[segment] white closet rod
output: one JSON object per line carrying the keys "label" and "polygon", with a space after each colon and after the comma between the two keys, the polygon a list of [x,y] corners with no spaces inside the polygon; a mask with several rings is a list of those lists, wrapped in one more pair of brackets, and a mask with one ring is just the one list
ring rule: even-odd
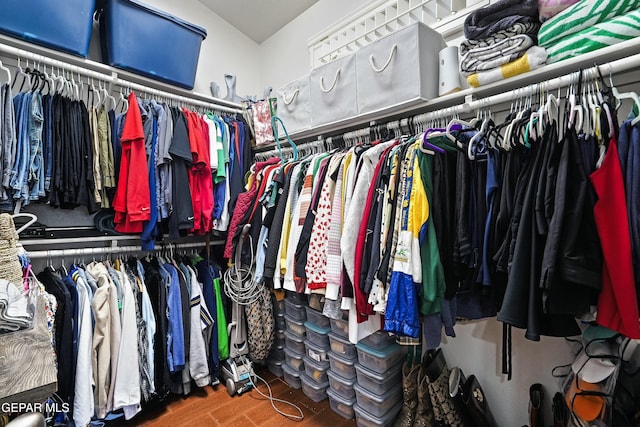
{"label": "white closet rod", "polygon": [[[473,95],[468,95],[464,103],[454,106],[427,113],[416,117],[416,119],[426,121],[443,117],[452,114],[469,113],[476,110],[513,101],[523,96],[536,95],[535,89],[542,89],[546,92],[568,87],[568,86],[577,81],[578,71],[539,83],[531,84],[523,88],[501,93],[491,96],[474,100],[470,99]],[[597,65],[603,77],[628,71],[640,67],[640,54],[636,54],[630,57],[619,59],[608,63]],[[589,69],[596,69],[596,64]]]}
{"label": "white closet rod", "polygon": [[114,72],[108,74],[91,70],[42,55],[20,49],[0,43],[0,53],[14,57],[21,61],[25,60],[48,65],[52,67],[69,71],[73,74],[79,74],[84,76],[101,80],[113,84],[115,84],[117,80],[117,74]]}
{"label": "white closet rod", "polygon": [[0,53],[14,57],[20,60],[26,60],[47,65],[51,67],[62,69],[69,71],[73,74],[77,74],[109,83],[109,92],[112,92],[114,86],[119,86],[142,92],[164,98],[175,100],[182,103],[212,109],[216,111],[235,113],[242,113],[241,105],[234,107],[203,101],[146,86],[118,77],[118,73],[114,70],[109,74],[95,71],[40,54],[28,51],[0,43]]}
{"label": "white closet rod", "polygon": [[169,93],[159,90],[138,84],[119,79],[116,79],[118,85],[136,91],[163,98],[169,98],[188,105],[198,106],[223,112],[236,113],[242,113],[242,109],[229,107],[197,100],[182,96]]}
{"label": "white closet rod", "polygon": [[152,252],[164,250],[179,250],[189,248],[204,248],[205,244],[203,241],[198,243],[166,244],[166,246],[157,248],[152,251],[143,251],[140,246],[123,246],[87,248],[75,249],[44,250],[34,251],[27,251],[30,258],[34,259],[74,257],[78,257],[109,254],[131,253],[140,252]]}

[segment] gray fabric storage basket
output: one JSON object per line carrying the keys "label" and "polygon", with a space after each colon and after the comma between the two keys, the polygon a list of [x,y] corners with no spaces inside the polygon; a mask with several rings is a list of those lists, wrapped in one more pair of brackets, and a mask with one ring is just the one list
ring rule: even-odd
{"label": "gray fabric storage basket", "polygon": [[355,55],[352,54],[324,65],[312,71],[310,77],[310,86],[312,121],[312,126],[318,126],[356,116],[358,112],[356,94],[356,64]]}
{"label": "gray fabric storage basket", "polygon": [[277,100],[278,115],[284,123],[289,133],[294,133],[299,131],[308,130],[311,126],[311,109],[309,75],[306,75],[285,85],[278,90]]}
{"label": "gray fabric storage basket", "polygon": [[421,23],[415,23],[382,38],[356,52],[358,113],[365,113],[413,100],[429,100],[437,97],[439,77],[438,54],[446,45],[440,33]]}

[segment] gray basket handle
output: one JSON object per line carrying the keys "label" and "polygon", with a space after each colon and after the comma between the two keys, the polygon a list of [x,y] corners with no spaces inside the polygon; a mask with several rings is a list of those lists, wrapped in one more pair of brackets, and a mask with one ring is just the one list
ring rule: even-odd
{"label": "gray basket handle", "polygon": [[340,67],[336,72],[333,83],[332,84],[329,89],[326,89],[324,85],[324,76],[321,76],[320,81],[320,88],[324,93],[328,93],[332,91],[335,87],[336,85],[341,72],[341,71]]}
{"label": "gray basket handle", "polygon": [[285,104],[286,105],[288,106],[289,105],[294,101],[298,94],[300,90],[298,87],[293,93],[290,99],[287,99],[286,95],[287,94],[283,92],[282,97]]}
{"label": "gray basket handle", "polygon": [[373,54],[370,55],[369,60],[370,64],[372,68],[376,73],[380,73],[384,71],[390,64],[397,50],[397,44],[394,44],[388,59],[385,64],[381,68],[377,68],[374,61],[374,57]]}

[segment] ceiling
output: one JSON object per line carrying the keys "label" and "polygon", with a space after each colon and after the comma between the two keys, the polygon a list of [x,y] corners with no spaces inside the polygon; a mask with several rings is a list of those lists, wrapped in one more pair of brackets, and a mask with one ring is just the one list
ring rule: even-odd
{"label": "ceiling", "polygon": [[254,41],[260,44],[319,0],[200,0],[200,2]]}

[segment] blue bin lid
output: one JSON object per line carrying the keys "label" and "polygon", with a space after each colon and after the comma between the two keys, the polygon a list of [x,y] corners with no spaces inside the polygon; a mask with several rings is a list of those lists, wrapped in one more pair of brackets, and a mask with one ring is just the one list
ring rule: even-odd
{"label": "blue bin lid", "polygon": [[331,327],[322,327],[312,323],[308,321],[306,321],[305,323],[304,321],[304,326],[309,329],[318,334],[325,335],[329,334],[330,328]]}
{"label": "blue bin lid", "polygon": [[[184,20],[165,12],[145,4],[137,0],[115,0],[126,3],[144,10],[148,12],[166,19],[175,23],[195,33],[200,35],[204,40],[207,35],[207,31],[203,28],[188,22]],[[97,0],[97,8],[105,7],[104,6],[109,0]]]}
{"label": "blue bin lid", "polygon": [[402,351],[403,347],[397,344],[392,343],[380,349],[373,348],[359,341],[356,345],[357,348],[379,359],[385,359],[398,352]]}

